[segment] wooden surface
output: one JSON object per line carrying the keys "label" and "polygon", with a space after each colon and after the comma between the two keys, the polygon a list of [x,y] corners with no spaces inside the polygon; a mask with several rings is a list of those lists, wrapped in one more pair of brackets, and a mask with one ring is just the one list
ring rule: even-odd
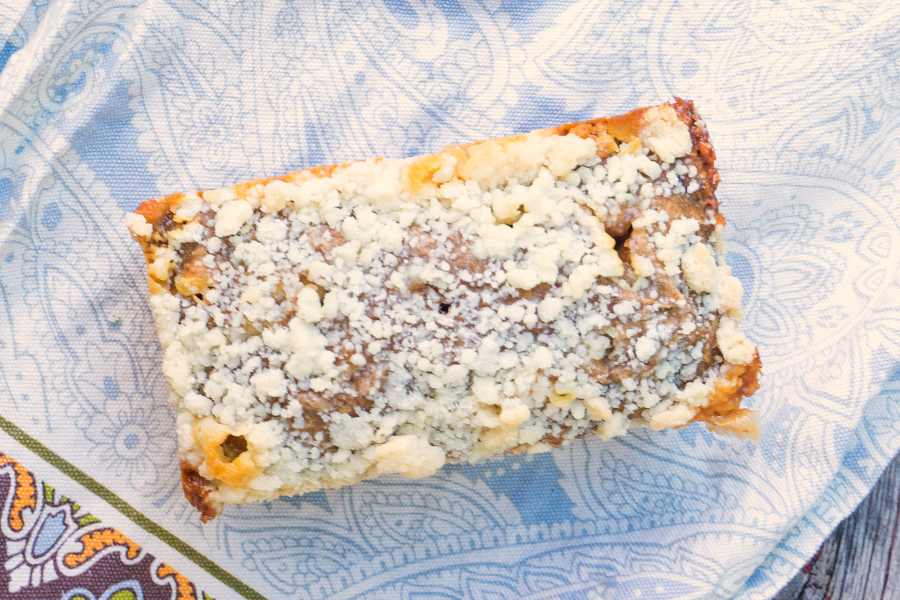
{"label": "wooden surface", "polygon": [[823,544],[818,555],[772,600],[900,600],[900,529],[897,524],[900,517],[900,456],[898,456],[886,471],[873,491],[851,516],[847,518]]}

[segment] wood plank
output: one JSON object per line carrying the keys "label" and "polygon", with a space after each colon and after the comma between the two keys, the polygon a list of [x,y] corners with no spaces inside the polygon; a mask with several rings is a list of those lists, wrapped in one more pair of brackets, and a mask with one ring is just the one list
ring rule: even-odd
{"label": "wood plank", "polygon": [[900,455],[890,465],[873,490],[852,515],[843,521],[823,544],[819,552],[773,600],[900,600],[900,488]]}

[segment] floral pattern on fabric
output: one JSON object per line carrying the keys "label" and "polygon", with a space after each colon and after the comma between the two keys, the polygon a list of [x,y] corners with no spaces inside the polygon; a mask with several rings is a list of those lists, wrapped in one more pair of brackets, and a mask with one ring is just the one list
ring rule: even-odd
{"label": "floral pattern on fabric", "polygon": [[44,600],[57,598],[64,600],[210,600],[209,596],[173,568],[150,555],[137,544],[115,528],[106,526],[75,501],[63,496],[48,483],[38,481],[30,471],[7,455],[0,453],[0,497],[2,504],[0,527],[3,543],[0,547],[0,597],[16,600]]}

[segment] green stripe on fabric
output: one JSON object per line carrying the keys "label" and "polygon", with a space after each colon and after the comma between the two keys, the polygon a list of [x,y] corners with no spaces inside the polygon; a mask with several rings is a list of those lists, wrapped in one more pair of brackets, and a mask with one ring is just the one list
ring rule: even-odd
{"label": "green stripe on fabric", "polygon": [[10,436],[51,465],[101,498],[141,528],[160,539],[181,554],[192,561],[214,577],[248,600],[266,600],[265,597],[213,562],[182,540],[140,512],[116,494],[81,470],[55,453],[0,414],[0,427]]}

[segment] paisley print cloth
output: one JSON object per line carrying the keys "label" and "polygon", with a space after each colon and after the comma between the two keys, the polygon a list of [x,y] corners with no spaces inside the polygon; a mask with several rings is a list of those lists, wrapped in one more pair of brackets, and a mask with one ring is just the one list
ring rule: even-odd
{"label": "paisley print cloth", "polygon": [[[890,0],[684,3],[674,0],[541,0],[525,3],[490,0],[367,0],[234,2],[230,0],[0,0],[0,441],[0,449],[16,457],[14,442],[39,451],[49,468],[91,490],[96,500],[82,512],[38,485],[34,507],[21,505],[21,526],[35,528],[24,547],[7,529],[0,595],[47,586],[42,598],[115,597],[114,583],[135,581],[145,596],[162,560],[216,597],[319,598],[597,598],[764,599],[778,591],[867,492],[900,446],[900,226],[900,5]],[[729,225],[729,261],[745,288],[746,329],[759,345],[766,376],[749,405],[760,412],[764,432],[760,445],[711,436],[701,428],[581,442],[549,454],[449,468],[424,481],[387,478],[263,505],[233,507],[204,527],[180,494],[173,425],[138,247],[128,236],[123,217],[143,199],[177,191],[217,187],[321,164],[374,156],[410,156],[454,143],[506,135],[659,103],[674,95],[692,99],[709,125],[722,179],[719,194]],[[107,547],[108,585],[63,593],[59,579],[45,583],[36,558],[51,554],[86,552],[77,531],[97,531],[117,519],[134,523],[132,547],[153,548],[153,558],[126,544]],[[89,512],[101,525],[78,522]],[[124,570],[142,564],[140,577]]]}
{"label": "paisley print cloth", "polygon": [[48,483],[39,481],[28,469],[7,455],[0,453],[0,498],[3,508],[0,514],[0,534],[3,540],[0,557],[3,567],[2,597],[26,600],[57,598],[61,600],[211,600],[209,596],[173,568],[150,555],[137,544],[119,531],[102,523],[77,502],[62,495]]}

